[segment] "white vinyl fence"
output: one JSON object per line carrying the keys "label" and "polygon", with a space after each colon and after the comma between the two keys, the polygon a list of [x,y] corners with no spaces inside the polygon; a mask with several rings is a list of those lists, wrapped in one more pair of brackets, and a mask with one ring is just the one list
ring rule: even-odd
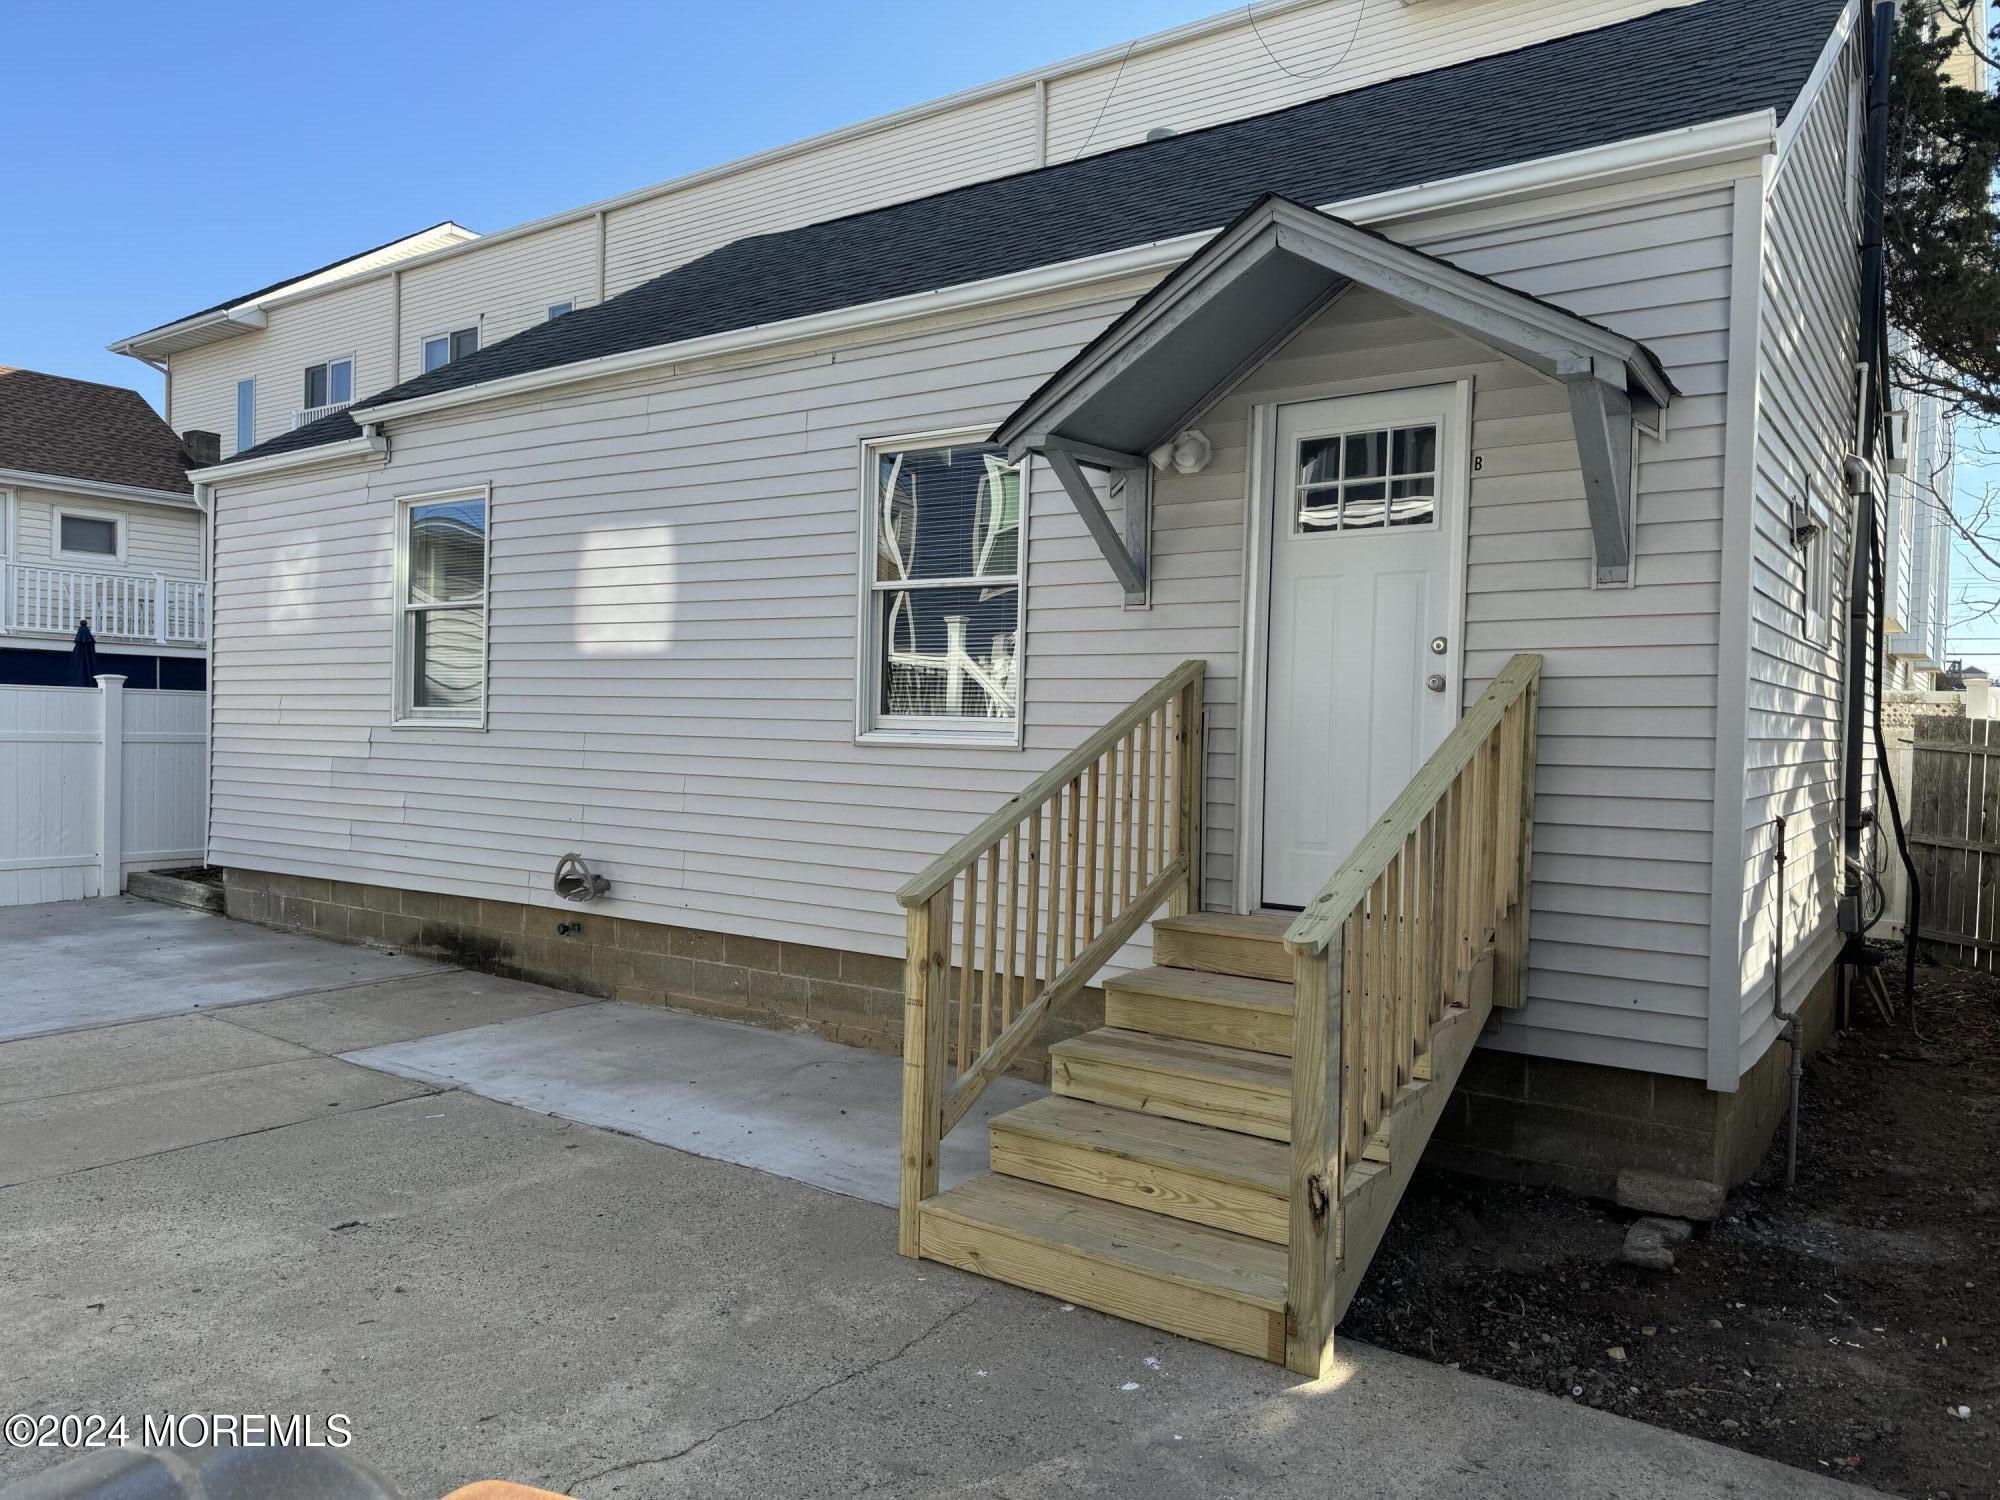
{"label": "white vinyl fence", "polygon": [[106,675],[92,688],[0,685],[0,906],[83,898],[121,891],[126,873],[200,863],[204,843],[206,694],[199,692],[125,691],[123,677]]}

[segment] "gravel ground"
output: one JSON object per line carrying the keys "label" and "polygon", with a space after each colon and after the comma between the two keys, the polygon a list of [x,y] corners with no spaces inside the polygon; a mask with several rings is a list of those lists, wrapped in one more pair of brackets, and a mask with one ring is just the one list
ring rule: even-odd
{"label": "gravel ground", "polygon": [[1783,1132],[1755,1178],[1732,1195],[1722,1219],[1683,1247],[1671,1272],[1644,1271],[1614,1261],[1631,1214],[1555,1193],[1424,1172],[1414,1181],[1342,1329],[1342,1334],[1898,1494],[1957,1500],[2000,1493],[2000,1276],[1993,1259],[2000,1245],[2000,978],[1931,966],[1918,970],[1918,1035],[1905,1023],[1898,974],[1888,974],[1899,1023],[1888,1027],[1858,1001],[1856,1024],[1807,1066],[1797,1188],[1783,1189]]}

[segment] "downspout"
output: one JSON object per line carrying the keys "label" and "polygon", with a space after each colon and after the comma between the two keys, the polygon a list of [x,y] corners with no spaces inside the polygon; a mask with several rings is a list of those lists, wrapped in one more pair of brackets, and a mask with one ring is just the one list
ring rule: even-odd
{"label": "downspout", "polygon": [[1786,1007],[1784,986],[1786,885],[1785,874],[1787,861],[1786,822],[1783,816],[1773,818],[1775,845],[1776,928],[1774,956],[1774,1006],[1782,1021],[1779,1037],[1789,1048],[1789,1095],[1785,1185],[1788,1191],[1795,1186],[1803,1070],[1803,1041],[1796,1007]]}

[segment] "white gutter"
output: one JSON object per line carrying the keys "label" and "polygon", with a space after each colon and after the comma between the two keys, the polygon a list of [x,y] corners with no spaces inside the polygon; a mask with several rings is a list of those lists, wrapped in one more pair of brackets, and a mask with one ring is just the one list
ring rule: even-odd
{"label": "white gutter", "polygon": [[389,440],[375,430],[372,420],[359,437],[280,452],[261,457],[229,462],[190,471],[190,478],[198,488],[206,487],[212,492],[215,487],[230,484],[240,479],[280,471],[341,462],[357,458],[387,458]]}
{"label": "white gutter", "polygon": [[[977,281],[540,369],[468,386],[354,408],[355,420],[380,423],[481,404],[617,375],[646,371],[678,373],[676,367],[916,318],[970,310],[1044,293],[1165,271],[1184,260],[1224,226],[1217,225],[1184,235]],[[1778,125],[1773,111],[1764,110],[1699,125],[1321,206],[1324,211],[1358,223],[1378,226],[1445,211],[1504,205],[1558,190],[1571,191],[1770,154]],[[204,472],[204,477],[270,472],[327,452],[328,446],[284,453]]]}
{"label": "white gutter", "polygon": [[53,490],[107,499],[162,505],[183,509],[193,508],[196,502],[190,493],[126,485],[37,472],[0,469],[0,485],[13,485]]}

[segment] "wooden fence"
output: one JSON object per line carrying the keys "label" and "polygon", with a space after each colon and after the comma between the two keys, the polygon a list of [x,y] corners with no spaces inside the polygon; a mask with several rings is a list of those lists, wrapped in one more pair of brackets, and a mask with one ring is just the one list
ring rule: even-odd
{"label": "wooden fence", "polygon": [[1913,859],[1922,888],[1921,938],[1936,957],[1949,964],[1991,971],[2000,952],[2000,720],[1924,716],[1915,720],[1906,826]]}

